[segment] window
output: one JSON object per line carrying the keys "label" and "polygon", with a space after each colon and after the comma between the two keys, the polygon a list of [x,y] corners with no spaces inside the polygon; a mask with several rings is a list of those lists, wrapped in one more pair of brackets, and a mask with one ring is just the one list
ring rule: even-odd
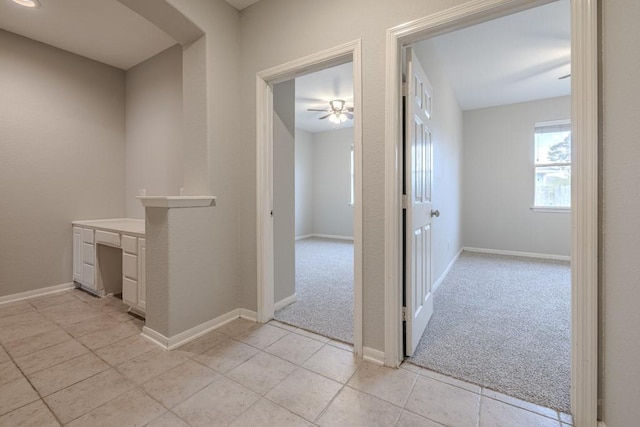
{"label": "window", "polygon": [[354,149],[353,145],[351,145],[350,154],[350,201],[349,205],[353,207],[355,202],[355,168],[354,153]]}
{"label": "window", "polygon": [[557,120],[559,121],[535,123],[534,162],[535,175],[534,210],[537,208],[559,210],[569,210],[571,202],[571,126],[569,120]]}

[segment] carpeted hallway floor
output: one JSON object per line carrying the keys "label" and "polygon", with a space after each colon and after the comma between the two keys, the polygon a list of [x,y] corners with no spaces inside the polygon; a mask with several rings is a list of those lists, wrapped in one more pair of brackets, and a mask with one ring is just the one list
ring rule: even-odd
{"label": "carpeted hallway floor", "polygon": [[570,264],[566,262],[463,252],[440,287],[435,291],[434,314],[410,362],[447,375],[470,382],[540,405],[568,412],[570,408],[570,292]]}
{"label": "carpeted hallway floor", "polygon": [[310,238],[297,241],[295,249],[296,261],[296,291],[297,301],[277,311],[274,317],[279,321],[305,329],[336,340],[353,344],[353,242],[337,240],[316,238]]}

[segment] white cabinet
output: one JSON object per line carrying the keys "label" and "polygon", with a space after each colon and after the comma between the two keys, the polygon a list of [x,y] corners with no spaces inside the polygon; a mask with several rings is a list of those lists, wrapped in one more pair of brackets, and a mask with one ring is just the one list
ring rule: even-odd
{"label": "white cabinet", "polygon": [[122,299],[135,313],[144,314],[146,306],[145,267],[145,239],[139,236],[144,236],[144,221],[121,219],[117,220],[74,221],[73,225],[73,280],[83,288],[100,296],[106,295],[102,280],[97,276],[112,268],[121,268],[110,264],[114,263],[113,257],[102,258],[98,259],[98,245],[105,245],[122,250],[121,264],[122,274]]}
{"label": "white cabinet", "polygon": [[83,246],[82,237],[82,229],[78,227],[73,227],[73,281],[80,283],[82,280],[82,244]]}
{"label": "white cabinet", "polygon": [[138,305],[141,310],[146,311],[146,268],[145,264],[146,260],[146,240],[140,237],[138,240]]}
{"label": "white cabinet", "polygon": [[79,227],[73,227],[73,280],[78,283],[83,287],[91,291],[95,291],[95,258],[94,231],[91,229],[87,229]]}
{"label": "white cabinet", "polygon": [[[144,277],[144,264],[140,264],[139,257],[140,259],[140,241],[144,241],[144,239],[132,236],[122,235],[122,247],[123,251],[122,258],[122,271],[123,277],[122,281],[123,291],[122,293],[123,301],[135,311],[141,314],[144,313],[145,307],[142,302],[146,297],[141,289],[142,288],[141,281]],[[139,297],[143,295],[142,299]]]}

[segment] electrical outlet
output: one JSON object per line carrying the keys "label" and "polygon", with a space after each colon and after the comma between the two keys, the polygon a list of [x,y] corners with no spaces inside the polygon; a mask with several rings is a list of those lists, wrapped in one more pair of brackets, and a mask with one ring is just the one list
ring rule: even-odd
{"label": "electrical outlet", "polygon": [[184,196],[184,188],[182,187],[181,186],[179,194],[180,196]]}

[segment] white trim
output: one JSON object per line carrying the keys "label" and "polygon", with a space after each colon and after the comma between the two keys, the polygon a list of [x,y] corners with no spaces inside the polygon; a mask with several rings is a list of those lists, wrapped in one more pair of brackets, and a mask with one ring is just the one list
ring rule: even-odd
{"label": "white trim", "polygon": [[571,120],[572,119],[568,118],[566,119],[562,119],[547,121],[540,121],[534,122],[534,129],[538,127],[546,127],[555,126],[566,125],[571,124]]}
{"label": "white trim", "polygon": [[305,239],[310,238],[322,238],[329,239],[342,240],[353,241],[355,240],[354,236],[333,235],[327,234],[320,234],[312,233],[314,234],[309,234],[301,236],[296,237],[295,239],[296,241]]}
{"label": "white trim", "polygon": [[[571,0],[572,23],[571,27],[572,53],[572,132],[574,147],[572,151],[572,340],[572,411],[576,425],[583,427],[597,426],[598,346],[598,197],[598,137],[599,125],[598,102],[598,0]],[[398,366],[402,358],[402,338],[400,309],[402,274],[401,269],[401,180],[401,60],[402,48],[408,44],[452,30],[465,27],[549,2],[546,0],[470,0],[460,5],[409,23],[389,29],[386,38],[385,137],[385,366]]]}
{"label": "white trim", "polygon": [[483,253],[500,255],[509,256],[524,257],[542,259],[552,260],[571,261],[571,256],[549,254],[537,253],[503,250],[493,249],[487,248],[467,247],[463,247],[463,250],[471,252]]}
{"label": "white trim", "polygon": [[354,237],[352,236],[333,235],[327,234],[312,234],[311,237],[321,238],[330,239],[341,240],[354,241]]}
{"label": "white trim", "polygon": [[599,51],[598,44],[598,0],[571,0],[572,20],[571,29],[572,39],[571,52],[572,83],[572,164],[572,225],[572,338],[571,407],[576,427],[591,427],[596,425],[598,404],[598,281],[599,276],[598,257],[598,247],[599,161],[598,157],[599,123],[598,105],[599,101],[598,76]]}
{"label": "white trim", "polygon": [[533,206],[529,209],[534,212],[545,213],[564,213],[568,214],[572,212],[570,207],[551,207],[537,206]]}
{"label": "white trim", "polygon": [[[167,337],[160,333],[152,329],[147,326],[143,326],[141,336],[159,346],[165,350],[171,350],[187,343],[211,331],[240,317],[247,318],[246,316],[243,316],[243,309],[235,309],[218,317],[198,325],[171,337]],[[255,318],[249,319],[255,321]]]}
{"label": "white trim", "polygon": [[279,301],[274,304],[274,308],[276,311],[279,310],[288,305],[296,302],[297,300],[297,296],[295,293]]}
{"label": "white trim", "polygon": [[444,271],[441,275],[434,283],[432,286],[432,291],[435,292],[445,279],[448,274],[455,263],[458,259],[464,249],[462,247],[452,259]]}
{"label": "white trim", "polygon": [[64,283],[65,284],[56,285],[44,288],[37,289],[4,296],[0,296],[0,305],[7,304],[22,300],[46,295],[61,292],[75,288],[74,282]]}
{"label": "white trim", "polygon": [[274,313],[274,275],[272,199],[273,189],[272,160],[273,140],[273,100],[272,85],[298,76],[329,67],[353,61],[354,113],[354,148],[356,181],[354,215],[354,355],[362,356],[362,301],[363,297],[362,286],[362,165],[362,43],[359,39],[256,73],[256,188],[257,226],[256,230],[257,250],[257,318],[259,322],[264,323],[271,319]]}
{"label": "white trim", "polygon": [[367,347],[363,347],[363,360],[372,363],[383,366],[385,363],[385,356],[383,351],[381,351]]}
{"label": "white trim", "polygon": [[240,308],[239,311],[239,316],[240,318],[252,321],[257,322],[257,313],[254,311],[242,308]]}
{"label": "white trim", "polygon": [[598,427],[606,427],[605,423],[602,421],[598,421]]}
{"label": "white trim", "polygon": [[137,196],[136,198],[140,200],[145,207],[177,208],[204,207],[215,206],[216,196]]}

